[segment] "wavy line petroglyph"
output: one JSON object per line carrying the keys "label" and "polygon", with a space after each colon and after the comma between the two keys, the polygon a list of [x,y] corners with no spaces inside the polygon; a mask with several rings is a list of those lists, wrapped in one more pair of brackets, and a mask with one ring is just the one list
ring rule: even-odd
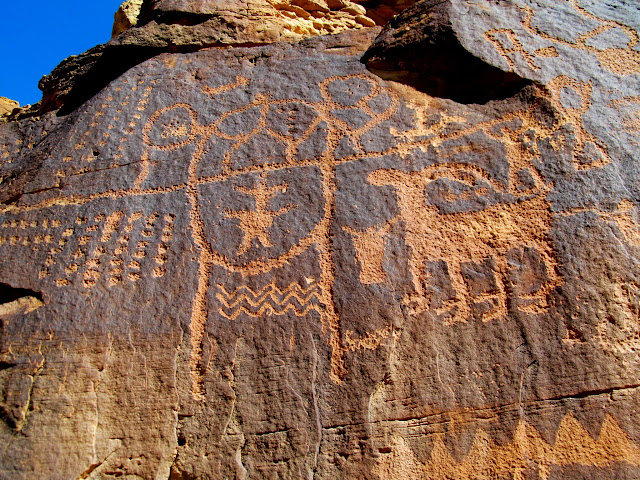
{"label": "wavy line petroglyph", "polygon": [[607,469],[623,463],[640,466],[640,449],[610,415],[606,416],[598,436],[594,439],[569,412],[563,419],[556,433],[554,443],[548,443],[536,429],[525,421],[519,423],[512,441],[505,445],[496,445],[484,430],[479,429],[468,454],[459,462],[446,447],[441,434],[433,436],[433,447],[427,461],[421,463],[404,436],[392,436],[390,452],[380,456],[374,469],[380,478],[402,478],[418,480],[435,478],[443,480],[470,480],[478,478],[508,478],[512,480],[525,480],[528,471],[537,470],[538,479],[548,480],[553,466],[563,467],[572,465]]}
{"label": "wavy line petroglyph", "polygon": [[222,305],[220,312],[226,318],[233,320],[244,314],[254,317],[260,317],[264,315],[283,315],[290,312],[299,317],[305,316],[312,310],[321,314],[323,310],[320,300],[320,291],[317,283],[313,279],[307,289],[295,282],[290,284],[287,288],[281,289],[272,281],[260,290],[255,291],[246,286],[239,287],[229,293],[222,284],[217,284],[218,292],[216,296]]}

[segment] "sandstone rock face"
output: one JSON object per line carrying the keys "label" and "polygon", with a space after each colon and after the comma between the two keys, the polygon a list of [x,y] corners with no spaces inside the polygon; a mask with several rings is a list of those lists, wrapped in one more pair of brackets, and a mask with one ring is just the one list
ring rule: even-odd
{"label": "sandstone rock face", "polygon": [[[298,42],[158,54],[129,69],[79,106],[62,101],[60,110],[0,125],[0,477],[10,479],[62,478],[231,479],[633,479],[640,478],[640,284],[640,183],[638,127],[640,80],[637,15],[626,2],[421,2],[394,20],[375,40],[377,29],[359,29]],[[157,1],[144,6],[202,15],[217,2]],[[451,58],[451,72],[437,48],[439,43]],[[474,58],[463,68],[454,60]]]}
{"label": "sandstone rock face", "polygon": [[138,28],[127,31],[110,42],[117,45],[141,45],[165,48],[171,46],[206,46],[228,44],[272,43],[277,41],[298,40],[306,37],[338,33],[345,30],[376,26],[376,22],[367,16],[367,8],[348,0],[260,0],[255,2],[219,0],[152,0],[146,5]]}
{"label": "sandstone rock face", "polygon": [[0,122],[5,121],[6,117],[7,117],[12,113],[14,109],[21,107],[18,102],[5,97],[0,97]]}
{"label": "sandstone rock face", "polygon": [[107,44],[100,45],[80,55],[68,58],[41,80],[39,87],[44,93],[42,102],[33,113],[41,115],[65,106],[61,112],[65,114],[79,106],[128,69],[162,52],[192,52],[206,47],[259,45],[283,41],[294,41],[315,36],[371,28],[384,21],[414,0],[407,0],[373,3],[369,9],[349,0],[263,0],[254,2],[206,0],[195,1],[189,0],[137,0],[125,3],[115,15],[114,36]]}
{"label": "sandstone rock face", "polygon": [[143,0],[126,0],[120,7],[114,16],[114,23],[112,31],[112,36],[116,36],[126,30],[137,25],[141,9],[143,4]]}

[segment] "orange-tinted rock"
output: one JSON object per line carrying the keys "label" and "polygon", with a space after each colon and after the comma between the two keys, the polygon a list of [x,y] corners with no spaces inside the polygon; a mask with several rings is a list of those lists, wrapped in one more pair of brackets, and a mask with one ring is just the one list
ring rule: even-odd
{"label": "orange-tinted rock", "polygon": [[137,25],[141,10],[143,0],[126,0],[120,7],[114,16],[114,23],[112,31],[112,36],[116,36],[124,31]]}
{"label": "orange-tinted rock", "polygon": [[20,107],[19,102],[9,99],[5,97],[0,97],[0,122],[4,121],[15,109]]}
{"label": "orange-tinted rock", "polygon": [[[636,77],[608,62],[595,63],[607,48],[618,48],[623,59],[634,55],[619,33],[633,29],[604,7],[569,2],[560,11],[571,28],[550,21],[557,9],[500,3],[489,6],[456,1],[420,4],[389,26],[374,44],[374,31],[365,29],[291,43],[158,54],[133,66],[94,95],[86,85],[86,101],[65,103],[60,111],[0,125],[0,400],[0,469],[3,478],[92,478],[259,479],[282,478],[353,479],[637,479],[640,475],[640,450],[638,329],[640,257],[638,141],[634,125],[638,93]],[[476,57],[467,74],[515,80],[518,88],[506,93],[479,80],[471,91],[484,103],[457,103],[459,80],[438,97],[428,86],[436,76],[426,66],[441,40],[452,59]],[[415,88],[371,74],[360,59],[372,43],[370,54],[389,75],[408,69]],[[196,11],[214,2],[156,2]],[[453,78],[442,58],[436,56],[438,77]]]}

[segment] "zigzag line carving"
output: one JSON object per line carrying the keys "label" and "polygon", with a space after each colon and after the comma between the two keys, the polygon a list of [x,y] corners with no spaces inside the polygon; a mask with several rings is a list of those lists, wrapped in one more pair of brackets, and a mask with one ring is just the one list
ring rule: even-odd
{"label": "zigzag line carving", "polygon": [[305,289],[298,283],[292,283],[286,288],[281,290],[272,281],[257,292],[246,286],[237,287],[233,292],[228,292],[223,285],[217,283],[218,291],[216,296],[220,303],[219,313],[230,320],[234,320],[242,313],[255,317],[266,315],[283,315],[291,311],[297,316],[304,316],[311,311],[324,312],[320,300],[321,296],[317,282]]}
{"label": "zigzag line carving", "polygon": [[640,449],[621,428],[614,418],[607,414],[597,438],[593,438],[574,416],[569,412],[560,423],[553,444],[547,443],[538,430],[524,420],[519,423],[512,441],[505,445],[496,445],[485,430],[478,429],[472,446],[465,458],[459,461],[454,458],[445,444],[441,434],[435,435],[432,451],[426,463],[419,460],[407,441],[401,436],[392,436],[390,452],[381,456],[376,464],[375,471],[382,478],[457,480],[472,480],[482,478],[495,478],[515,480],[525,480],[527,471],[537,470],[539,480],[549,480],[553,466],[564,466],[577,465],[606,469],[624,462],[634,466],[640,466]]}

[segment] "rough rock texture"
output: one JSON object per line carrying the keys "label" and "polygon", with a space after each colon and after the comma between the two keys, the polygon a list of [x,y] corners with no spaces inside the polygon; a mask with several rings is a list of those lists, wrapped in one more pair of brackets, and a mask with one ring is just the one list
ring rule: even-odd
{"label": "rough rock texture", "polygon": [[15,109],[20,107],[18,102],[5,97],[0,97],[0,122],[4,122]]}
{"label": "rough rock texture", "polygon": [[143,3],[143,0],[127,0],[122,4],[114,15],[114,22],[112,30],[112,36],[114,37],[126,30],[137,25]]}
{"label": "rough rock texture", "polygon": [[[42,101],[35,113],[43,114],[61,108],[64,114],[75,109],[128,69],[162,52],[191,52],[214,46],[242,46],[268,44],[280,41],[294,41],[314,36],[375,27],[377,21],[382,23],[414,1],[408,0],[379,2],[371,0],[369,8],[348,0],[260,0],[249,2],[242,0],[149,0],[140,5],[137,1],[128,5],[126,1],[121,8],[128,20],[117,12],[113,32],[120,31],[106,44],[100,45],[80,55],[69,57],[40,82],[39,87],[44,93]],[[132,25],[125,28],[127,21]]]}
{"label": "rough rock texture", "polygon": [[529,83],[514,72],[495,67],[475,56],[462,46],[452,23],[455,18],[452,3],[436,0],[419,2],[393,19],[385,28],[374,44],[366,53],[363,60],[371,70],[385,78],[406,83],[433,96],[448,98],[465,103],[486,103],[489,99],[508,98]]}
{"label": "rough rock texture", "polygon": [[305,37],[339,32],[351,28],[375,27],[375,22],[367,17],[365,8],[348,0],[336,0],[328,7],[324,0],[293,0],[248,2],[241,0],[224,1],[214,0],[204,0],[196,2],[185,0],[153,0],[144,7],[138,27],[124,32],[109,42],[115,45],[131,45],[161,48],[173,47],[251,44],[263,44],[286,40],[298,40]]}
{"label": "rough rock texture", "polygon": [[[626,479],[640,479],[640,223],[639,137],[640,79],[637,12],[624,1],[450,2],[418,4],[374,40],[375,30],[362,29],[291,43],[159,54],[130,68],[81,105],[0,125],[0,478],[259,479]],[[458,81],[435,97],[429,59],[443,78],[455,77],[437,52],[438,41],[451,56],[453,72],[463,72],[453,59],[476,57],[465,73],[473,89]],[[414,85],[384,80],[366,69],[362,56],[377,66]],[[160,2],[145,6],[199,10],[212,2]],[[484,75],[495,75],[512,93],[486,85]],[[469,91],[485,103],[469,103]]]}

